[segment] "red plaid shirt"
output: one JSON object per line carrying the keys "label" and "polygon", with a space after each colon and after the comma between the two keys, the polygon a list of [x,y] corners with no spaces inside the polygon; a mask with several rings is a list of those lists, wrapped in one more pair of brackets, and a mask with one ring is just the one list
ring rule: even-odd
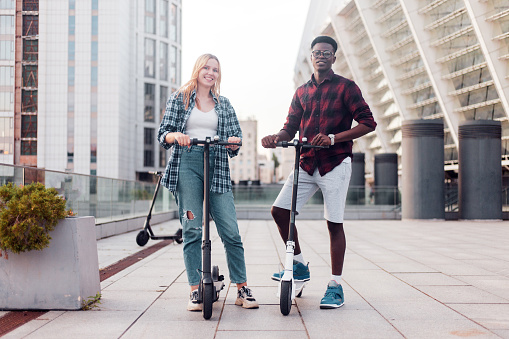
{"label": "red plaid shirt", "polygon": [[[326,135],[339,133],[351,129],[353,119],[359,123],[374,129],[376,125],[369,107],[363,98],[360,90],[354,82],[336,74],[331,69],[325,80],[319,86],[315,80],[314,73],[308,82],[297,89],[294,95],[286,122],[283,129],[293,138],[298,130],[300,141],[304,136],[310,141],[320,132]],[[304,149],[301,155],[300,167],[312,176],[317,167],[321,176],[329,172],[337,166],[347,157],[352,157],[352,149],[353,141],[338,142],[327,149]]]}

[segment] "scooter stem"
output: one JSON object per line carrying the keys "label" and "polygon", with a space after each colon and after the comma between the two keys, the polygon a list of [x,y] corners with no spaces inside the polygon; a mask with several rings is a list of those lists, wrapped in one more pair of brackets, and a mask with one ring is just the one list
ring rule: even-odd
{"label": "scooter stem", "polygon": [[301,146],[295,146],[295,154],[294,169],[294,173],[292,191],[292,197],[290,215],[290,219],[289,232],[288,241],[294,241],[295,216],[296,214],[297,192],[298,187],[299,167],[299,163],[301,150]]}
{"label": "scooter stem", "polygon": [[209,170],[209,155],[211,138],[207,136],[204,146],[204,202],[203,213],[204,227],[203,234],[204,232],[203,244],[202,249],[203,249],[202,272],[205,277],[209,278],[211,273],[211,243],[210,239],[209,216],[209,193],[210,189]]}
{"label": "scooter stem", "polygon": [[285,280],[289,280],[293,278],[293,264],[294,254],[295,242],[291,241],[287,241],[286,245],[285,268],[284,273],[282,279]]}

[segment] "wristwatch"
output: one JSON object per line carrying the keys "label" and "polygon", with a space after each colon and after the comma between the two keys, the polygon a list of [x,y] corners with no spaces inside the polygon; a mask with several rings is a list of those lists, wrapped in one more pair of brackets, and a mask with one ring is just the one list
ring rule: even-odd
{"label": "wristwatch", "polygon": [[330,138],[331,142],[331,146],[333,146],[335,142],[335,135],[333,134],[329,134],[328,137]]}

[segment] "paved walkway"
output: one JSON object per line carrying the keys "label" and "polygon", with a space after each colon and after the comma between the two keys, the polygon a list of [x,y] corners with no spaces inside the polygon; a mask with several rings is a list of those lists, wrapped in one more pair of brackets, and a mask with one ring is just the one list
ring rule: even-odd
{"label": "paved walkway", "polygon": [[[284,247],[272,222],[255,220],[240,220],[240,226],[245,246],[249,284],[261,306],[256,310],[246,310],[234,305],[235,286],[227,286],[214,306],[212,319],[205,321],[201,314],[186,311],[189,289],[187,285],[182,256],[182,245],[171,245],[166,247],[102,282],[102,303],[93,310],[71,312],[51,311],[8,334],[5,338],[245,338],[509,338],[509,222],[423,221],[346,221],[345,226],[348,244],[344,274],[345,306],[336,310],[320,310],[318,306],[330,274],[328,233],[324,222],[297,220],[305,259],[310,262],[311,280],[286,317],[280,314],[277,286],[269,277],[280,268],[279,263],[284,257]],[[98,241],[100,267],[105,267],[139,250],[134,232]],[[228,281],[225,258],[221,242],[213,231],[213,264],[218,265]],[[176,220],[153,228],[156,234],[171,233],[179,227]],[[147,246],[156,243],[151,240]]]}

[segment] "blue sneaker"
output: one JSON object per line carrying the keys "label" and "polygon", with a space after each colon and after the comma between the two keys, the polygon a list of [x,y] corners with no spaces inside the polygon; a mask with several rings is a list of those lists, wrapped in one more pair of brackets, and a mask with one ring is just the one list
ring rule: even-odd
{"label": "blue sneaker", "polygon": [[333,280],[331,280],[328,285],[324,297],[321,299],[320,306],[321,309],[329,309],[338,308],[344,305],[344,296],[342,286]]}
{"label": "blue sneaker", "polygon": [[[310,276],[309,265],[305,265],[299,262],[294,260],[293,263],[293,275],[294,281],[305,282],[303,281],[308,281],[310,280]],[[276,273],[272,275],[271,279],[276,281],[280,281],[284,273],[284,269],[283,271]]]}

